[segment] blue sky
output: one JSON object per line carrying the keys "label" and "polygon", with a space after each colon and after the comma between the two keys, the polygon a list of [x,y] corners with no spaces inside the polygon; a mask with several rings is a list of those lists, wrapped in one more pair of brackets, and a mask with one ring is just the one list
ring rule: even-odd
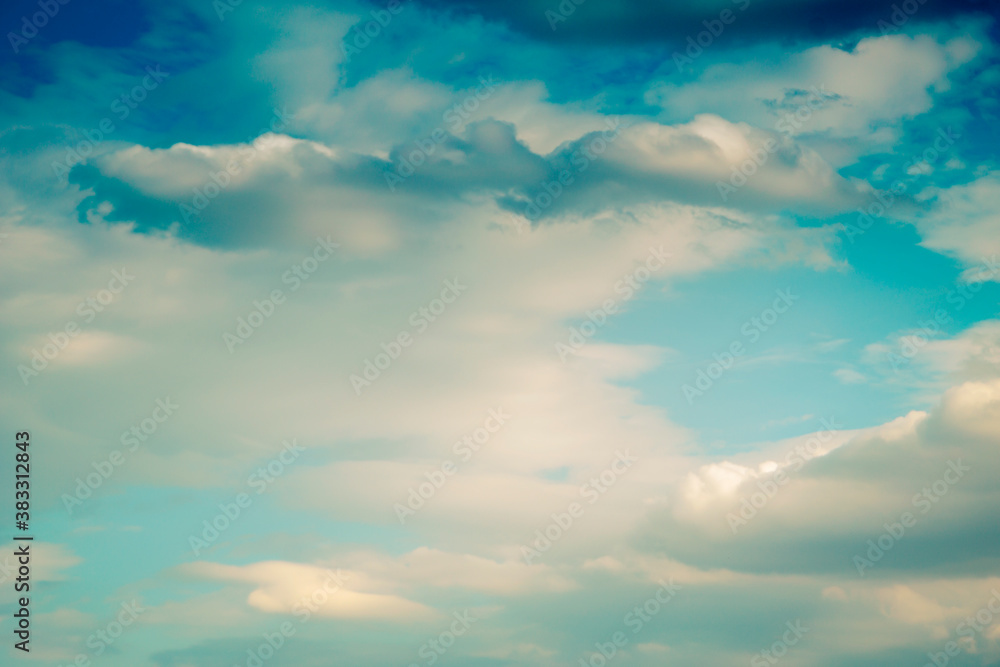
{"label": "blue sky", "polygon": [[[27,664],[174,667],[385,665],[781,665],[789,667],[1000,663],[996,522],[1000,465],[1000,173],[997,162],[1000,71],[996,1],[890,3],[762,0],[667,2],[408,0],[400,3],[240,1],[13,3],[0,10],[0,349],[4,431],[32,433],[33,650],[2,649]],[[17,605],[6,556],[0,556],[0,627],[8,630]],[[123,604],[141,610],[127,627],[116,627]],[[11,474],[0,477],[0,494],[14,497]]]}

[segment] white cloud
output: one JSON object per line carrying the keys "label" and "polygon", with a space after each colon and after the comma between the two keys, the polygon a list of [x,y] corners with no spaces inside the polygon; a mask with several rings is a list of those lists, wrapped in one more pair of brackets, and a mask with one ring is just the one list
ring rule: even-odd
{"label": "white cloud", "polygon": [[227,566],[208,563],[194,563],[183,569],[190,574],[211,579],[244,583],[254,587],[247,598],[247,604],[261,611],[278,614],[290,614],[307,610],[320,616],[335,618],[377,618],[385,620],[404,620],[435,614],[432,610],[422,605],[389,593],[357,590],[352,582],[353,574],[346,571],[338,581],[338,573],[327,568],[279,561],[271,561],[242,566]]}
{"label": "white cloud", "polygon": [[1000,269],[997,265],[997,257],[1000,251],[1000,176],[993,172],[967,184],[953,186],[949,188],[932,188],[922,193],[923,198],[932,200],[933,207],[931,211],[916,218],[915,224],[922,238],[922,244],[935,251],[959,257],[970,269],[972,279],[1000,281]]}
{"label": "white cloud", "polygon": [[[899,34],[862,39],[850,52],[827,44],[788,54],[784,49],[764,49],[747,53],[740,61],[709,66],[694,83],[655,83],[646,94],[647,101],[663,106],[670,118],[686,118],[709,110],[732,120],[745,120],[761,127],[775,128],[788,113],[796,114],[810,98],[826,100],[819,107],[800,112],[799,120],[781,125],[793,135],[826,134],[853,142],[862,141],[865,148],[888,147],[899,137],[900,122],[932,109],[934,94],[949,88],[949,74],[987,49],[979,28],[972,25],[952,33],[907,35]],[[852,161],[859,154],[853,149],[849,158],[837,157],[842,147],[826,147],[823,155],[838,165]]]}

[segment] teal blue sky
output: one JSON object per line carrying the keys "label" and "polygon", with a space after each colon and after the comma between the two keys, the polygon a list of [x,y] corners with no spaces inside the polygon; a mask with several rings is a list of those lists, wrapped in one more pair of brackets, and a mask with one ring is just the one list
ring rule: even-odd
{"label": "teal blue sky", "polygon": [[[13,643],[13,539],[0,556],[0,623],[7,663],[68,667],[587,666],[836,667],[1000,664],[999,564],[1000,444],[1000,63],[997,1],[725,0],[674,2],[406,0],[102,2],[15,0],[0,10],[0,421],[14,462],[14,433],[30,431],[31,651]],[[14,500],[13,465],[3,464],[0,496]]]}

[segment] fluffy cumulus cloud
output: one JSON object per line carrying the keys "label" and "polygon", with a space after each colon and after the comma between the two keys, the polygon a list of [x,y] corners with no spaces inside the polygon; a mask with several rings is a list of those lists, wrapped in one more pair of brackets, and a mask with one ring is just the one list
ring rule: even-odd
{"label": "fluffy cumulus cloud", "polygon": [[[32,655],[50,665],[328,665],[332,654],[354,665],[733,665],[992,664],[1000,659],[1000,580],[996,576],[1000,423],[1000,339],[997,217],[995,6],[983,3],[702,2],[693,4],[564,2],[216,3],[97,5],[85,16],[72,2],[35,27],[31,3],[15,3],[0,81],[0,366],[6,432],[30,432]],[[0,605],[14,613],[18,562],[0,557]],[[9,474],[0,483],[6,499],[22,489]]]}
{"label": "fluffy cumulus cloud", "polygon": [[665,78],[650,87],[645,96],[650,103],[662,106],[667,118],[685,118],[708,110],[771,127],[787,135],[806,137],[838,164],[858,158],[858,153],[897,145],[905,121],[928,111],[934,104],[934,93],[950,89],[950,75],[993,45],[982,33],[982,24],[972,23],[927,34],[893,34],[863,37],[849,50],[840,45],[822,44],[791,54],[771,46],[755,45],[744,52],[744,58],[710,63],[693,81],[677,82],[678,69],[692,69],[679,58],[677,68],[665,68]]}
{"label": "fluffy cumulus cloud", "polygon": [[916,222],[927,246],[939,252],[955,255],[970,266],[979,269],[970,275],[973,281],[1000,280],[1000,270],[996,270],[995,258],[1000,248],[999,238],[1000,224],[994,204],[1000,191],[1000,180],[996,174],[991,172],[969,182],[945,188],[930,188],[924,195],[932,206],[931,210],[917,218]]}

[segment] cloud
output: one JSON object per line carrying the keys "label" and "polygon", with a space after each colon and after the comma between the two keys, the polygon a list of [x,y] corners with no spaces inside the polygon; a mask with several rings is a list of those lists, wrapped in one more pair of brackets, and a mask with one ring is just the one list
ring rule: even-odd
{"label": "cloud", "polygon": [[[742,2],[580,4],[552,29],[549,2],[407,4],[359,54],[343,52],[378,8],[355,3],[302,7],[266,1],[239,5],[220,22],[211,3],[140,7],[149,24],[122,33],[128,46],[92,48],[89,36],[23,55],[1,91],[0,236],[0,397],[36,438],[32,506],[66,545],[38,544],[38,575],[55,613],[39,614],[40,630],[65,639],[44,658],[65,662],[102,622],[108,598],[137,595],[149,606],[141,638],[117,643],[108,664],[230,665],[284,622],[312,615],[277,659],[304,667],[328,665],[331,646],[345,664],[410,664],[465,609],[483,618],[447,659],[551,667],[586,659],[670,580],[682,589],[621,648],[621,664],[745,665],[774,643],[792,616],[813,629],[787,664],[906,663],[942,646],[995,582],[1000,376],[998,322],[979,318],[989,301],[951,314],[959,334],[934,331],[899,375],[885,366],[887,352],[919,341],[908,317],[954,287],[991,289],[977,265],[995,247],[997,178],[988,168],[995,27],[963,5],[926,3],[898,30],[883,36],[877,24],[893,7],[755,0],[681,73],[672,59],[722,11]],[[890,214],[913,225],[925,247],[961,261],[961,275],[907,260],[916,234],[881,222],[855,244],[838,246],[839,216],[858,207],[925,135],[954,124],[965,140],[932,170],[919,169],[920,197]],[[705,420],[678,400],[683,373],[788,284],[802,296],[802,319],[776,325],[766,351],[705,402]],[[246,487],[292,437],[306,450],[212,546],[210,562],[177,565],[185,535]],[[61,503],[165,396],[181,408],[70,516]],[[148,61],[171,74],[63,180],[52,171],[133,85]],[[72,320],[82,329],[26,387],[16,371]],[[77,310],[124,267],[137,279],[91,320]],[[853,559],[886,539],[906,511],[917,519],[861,576]],[[961,647],[983,661],[1000,655],[993,626]],[[509,416],[470,457],[459,453],[495,410]],[[529,564],[523,553],[554,521],[561,532]],[[75,576],[99,552],[106,558],[99,587]],[[403,524],[396,509],[430,484],[435,490]],[[606,482],[619,451],[636,461]],[[133,559],[129,547],[138,536],[151,558]],[[585,510],[564,528],[573,502]],[[839,416],[816,427],[810,414]],[[784,439],[758,441],[773,426]],[[336,249],[320,262],[317,243]]]}
{"label": "cloud", "polygon": [[916,525],[874,569],[872,577],[918,569],[956,576],[983,572],[982,527],[991,521],[997,495],[979,471],[994,470],[1000,463],[993,442],[1000,400],[1000,379],[986,382],[964,382],[948,390],[931,413],[914,413],[878,428],[857,433],[830,448],[817,433],[814,447],[797,448],[788,443],[784,455],[771,460],[755,455],[755,467],[724,461],[704,466],[679,489],[671,511],[654,511],[643,531],[642,542],[685,562],[752,572],[770,571],[832,573],[850,568],[853,556],[866,553],[867,540],[877,538],[907,510],[916,518]]}
{"label": "cloud", "polygon": [[[565,143],[551,156],[536,155],[516,139],[516,128],[493,120],[467,125],[463,139],[450,135],[405,182],[397,176],[407,158],[406,147],[395,147],[386,161],[318,143],[269,133],[248,144],[209,147],[177,144],[165,150],[135,146],[107,154],[72,172],[70,179],[88,194],[78,204],[80,219],[134,223],[137,232],[174,234],[209,247],[259,247],[277,242],[304,241],[321,233],[333,234],[350,248],[379,253],[399,242],[404,224],[411,225],[415,215],[428,223],[463,210],[462,199],[492,197],[513,214],[545,218],[595,214],[605,210],[670,201],[709,207],[738,206],[757,211],[772,209],[780,202],[808,211],[843,210],[861,201],[861,193],[813,152],[776,135],[706,115],[676,128],[645,122],[622,130],[608,129]],[[388,192],[387,176],[395,176],[399,193]],[[744,177],[747,164],[752,177]],[[324,214],[337,209],[337,217]]]}
{"label": "cloud", "polygon": [[[183,569],[190,574],[211,579],[247,583],[255,586],[247,598],[247,604],[261,611],[278,614],[291,614],[306,609],[323,617],[338,618],[377,618],[385,620],[403,620],[433,613],[427,607],[392,594],[354,590],[350,584],[341,584],[337,573],[321,567],[283,562],[263,562],[240,567],[218,565],[210,563],[194,563]],[[350,580],[352,574],[344,572],[343,579]]]}
{"label": "cloud", "polygon": [[[560,3],[549,0],[520,0],[500,6],[475,0],[448,2],[441,0],[423,0],[423,4],[435,8],[464,10],[507,23],[539,40],[572,43],[594,42],[616,44],[643,42],[661,43],[678,50],[686,46],[685,39],[707,29],[703,21],[717,20],[721,12],[728,9],[738,16],[719,38],[719,46],[724,48],[732,43],[765,39],[789,39],[806,42],[823,39],[834,39],[856,31],[871,33],[880,30],[879,20],[893,28],[893,8],[856,1],[834,3],[829,0],[811,0],[793,5],[773,0],[750,3],[718,0],[683,5],[660,3],[627,2],[608,7],[587,3]],[[913,20],[922,22],[985,10],[984,4],[976,2],[955,2],[938,5],[930,3],[920,6]]]}
{"label": "cloud", "polygon": [[[901,136],[903,121],[931,110],[937,93],[950,89],[949,75],[991,48],[981,28],[912,35],[901,34],[864,38],[848,51],[828,44],[789,53],[784,49],[758,47],[738,63],[730,61],[708,66],[694,81],[673,83],[670,79],[651,85],[645,97],[648,102],[662,106],[667,119],[687,119],[698,113],[714,112],[732,120],[744,120],[760,127],[769,127],[791,136],[820,135],[825,143],[813,143],[833,164],[853,163],[860,152],[893,145]],[[846,154],[831,140],[845,141],[858,147]]]}
{"label": "cloud", "polygon": [[996,268],[996,257],[1000,252],[1000,216],[997,212],[1000,201],[1000,175],[990,173],[971,182],[946,188],[930,188],[921,195],[933,207],[913,221],[922,237],[922,244],[932,250],[957,257],[968,267],[978,269],[970,275],[972,279],[1000,281],[1000,269]]}
{"label": "cloud", "polygon": [[855,370],[847,368],[843,368],[841,369],[837,369],[833,374],[838,380],[845,384],[861,384],[867,382],[867,378],[861,373]]}

